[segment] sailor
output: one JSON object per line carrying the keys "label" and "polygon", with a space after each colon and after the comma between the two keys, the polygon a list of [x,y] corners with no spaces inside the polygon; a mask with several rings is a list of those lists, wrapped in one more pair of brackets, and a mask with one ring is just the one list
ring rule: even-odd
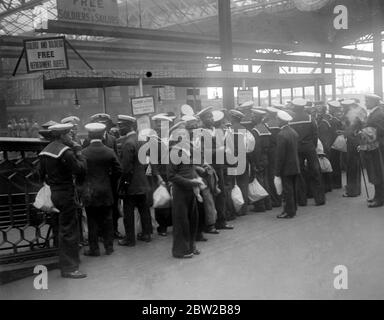
{"label": "sailor", "polygon": [[341,166],[342,156],[342,152],[333,148],[332,147],[338,135],[342,134],[343,130],[343,124],[341,120],[342,116],[342,107],[339,101],[328,101],[329,113],[330,118],[328,121],[330,125],[329,133],[326,144],[328,149],[327,151],[332,168],[332,189],[342,189],[342,173]]}
{"label": "sailor", "polygon": [[[263,120],[267,113],[263,108],[257,107],[259,108],[252,108],[252,123],[253,127],[251,133],[253,134],[255,141],[255,147],[253,151],[250,155],[251,171],[251,180],[256,178],[262,187],[270,194],[269,180],[268,177],[269,175],[268,170],[269,166],[268,161],[268,155],[270,151],[270,147],[271,133],[263,122]],[[272,210],[271,198],[269,196],[254,203],[254,212],[264,212],[267,210]]]}
{"label": "sailor", "polygon": [[114,151],[103,144],[102,142],[107,126],[101,123],[91,123],[84,126],[88,133],[88,137],[91,143],[82,152],[87,161],[87,172],[82,190],[83,190],[82,200],[86,210],[88,227],[89,246],[89,250],[84,252],[84,255],[91,256],[100,256],[100,252],[98,242],[100,233],[102,236],[106,255],[112,254],[113,250],[113,231],[114,233],[112,214],[112,210],[115,199],[114,195],[117,188],[117,183],[121,174],[121,166]]}
{"label": "sailor", "polygon": [[77,134],[78,134],[78,124],[80,123],[80,119],[76,116],[70,116],[61,120],[61,122],[62,124],[69,123],[73,125],[73,127],[71,130],[71,136],[73,141],[80,145],[81,145],[81,141]]}
{"label": "sailor", "polygon": [[54,139],[52,135],[52,131],[48,129],[50,127],[56,124],[58,124],[54,121],[51,120],[41,125],[42,130],[39,130],[39,135],[43,138],[49,141],[55,140]]}
{"label": "sailor", "polygon": [[251,122],[252,115],[252,111],[251,111],[254,106],[254,102],[251,100],[249,101],[247,101],[236,107],[235,110],[237,110],[244,114],[244,116],[241,122],[241,123],[247,130],[251,131],[253,127],[252,120]]}
{"label": "sailor", "polygon": [[86,160],[81,154],[81,148],[73,142],[70,133],[73,126],[70,122],[65,124],[56,124],[48,128],[52,133],[53,140],[40,154],[40,175],[42,180],[50,186],[51,192],[51,198],[54,205],[60,212],[54,216],[54,234],[58,234],[59,254],[59,263],[62,277],[78,279],[86,277],[86,274],[79,271],[79,225],[75,195],[74,176],[84,176],[86,171]]}
{"label": "sailor", "polygon": [[279,106],[284,109],[284,105],[280,105],[276,106],[274,105],[271,107],[266,107],[267,115],[265,119],[264,118],[264,123],[268,130],[271,134],[270,139],[270,146],[268,156],[268,182],[270,193],[272,207],[281,207],[281,196],[278,195],[274,184],[275,170],[276,155],[277,147],[277,134],[280,132],[279,121],[277,117],[277,114],[279,110],[277,107]]}
{"label": "sailor", "polygon": [[[302,98],[296,98],[290,103],[292,103],[294,115],[290,126],[299,134],[298,148],[301,172],[298,188],[298,204],[302,206],[307,206],[307,192],[309,189],[314,198],[316,206],[325,205],[325,195],[321,180],[320,166],[316,152],[318,137],[318,129],[315,120],[305,112],[305,106],[307,105],[307,101]],[[305,166],[306,162],[307,175],[304,174]],[[306,175],[307,179],[308,183],[306,181]]]}
{"label": "sailor", "polygon": [[363,152],[369,181],[374,185],[375,193],[373,198],[369,200],[368,207],[372,208],[376,207],[380,207],[384,205],[384,111],[381,106],[382,102],[380,96],[373,94],[367,94],[365,97],[365,101],[366,107],[369,113],[365,126],[367,128],[374,128],[376,131],[375,147],[367,150]]}
{"label": "sailor", "polygon": [[119,245],[126,246],[135,246],[136,242],[135,233],[135,216],[134,211],[135,207],[139,210],[142,232],[137,235],[137,239],[142,241],[151,242],[152,226],[150,211],[147,200],[147,195],[150,190],[149,182],[146,176],[145,164],[145,159],[139,159],[139,150],[144,143],[138,140],[137,129],[137,123],[136,118],[126,115],[118,115],[118,123],[120,131],[122,144],[121,151],[122,176],[120,181],[119,190],[119,196],[123,198],[124,224],[126,234],[124,239],[119,240]]}
{"label": "sailor", "polygon": [[275,174],[277,178],[281,179],[282,186],[283,212],[276,218],[292,218],[296,215],[297,207],[297,192],[296,188],[300,173],[300,166],[298,152],[298,142],[299,136],[296,131],[289,126],[289,122],[292,121],[292,117],[286,112],[281,110],[276,114],[279,121],[279,126],[281,129],[277,136],[277,145]]}

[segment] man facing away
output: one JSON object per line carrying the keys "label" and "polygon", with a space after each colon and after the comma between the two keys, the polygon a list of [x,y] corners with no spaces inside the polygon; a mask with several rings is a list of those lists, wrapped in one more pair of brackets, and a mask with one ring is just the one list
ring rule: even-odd
{"label": "man facing away", "polygon": [[88,226],[89,244],[90,249],[83,254],[87,256],[100,256],[100,252],[98,242],[99,231],[103,238],[103,242],[106,254],[109,255],[113,252],[113,232],[112,209],[114,201],[114,192],[117,188],[116,184],[121,174],[121,166],[114,151],[103,144],[102,140],[106,129],[106,125],[99,123],[90,123],[84,127],[89,133],[90,145],[83,150],[83,154],[87,161],[87,172],[83,186],[83,195],[82,199],[86,210]]}
{"label": "man facing away", "polygon": [[62,277],[77,279],[86,277],[86,274],[79,271],[79,224],[75,199],[75,193],[74,176],[84,176],[86,169],[86,160],[81,154],[81,148],[72,141],[70,134],[73,125],[69,123],[65,124],[56,124],[48,128],[51,132],[53,141],[40,153],[40,177],[50,186],[51,192],[51,198],[54,205],[60,212],[54,216],[54,229],[58,234],[59,256],[59,263]]}
{"label": "man facing away", "polygon": [[281,129],[277,136],[277,148],[275,173],[276,177],[281,177],[283,194],[282,193],[284,211],[276,218],[291,218],[295,216],[297,211],[296,188],[298,178],[300,174],[300,166],[298,152],[298,134],[287,124],[293,119],[286,111],[280,111],[276,114],[279,121],[279,126]]}

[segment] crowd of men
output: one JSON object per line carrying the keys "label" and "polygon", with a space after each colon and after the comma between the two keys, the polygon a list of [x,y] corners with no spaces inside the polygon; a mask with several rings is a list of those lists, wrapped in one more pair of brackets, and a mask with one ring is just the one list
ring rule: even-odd
{"label": "crowd of men", "polygon": [[[227,222],[250,212],[263,212],[282,207],[282,211],[277,217],[283,219],[294,218],[298,206],[306,206],[309,198],[313,198],[316,206],[326,205],[326,192],[342,188],[342,169],[346,171],[347,182],[343,196],[354,197],[361,194],[361,175],[366,167],[369,181],[375,188],[375,196],[368,200],[368,207],[384,206],[384,164],[383,160],[384,112],[380,96],[366,95],[366,109],[353,99],[312,103],[300,98],[285,105],[276,104],[267,108],[255,106],[252,101],[230,110],[207,107],[196,113],[187,105],[182,106],[178,118],[171,112],[151,116],[153,134],[139,134],[136,117],[118,114],[116,126],[108,114],[94,114],[86,126],[88,137],[82,142],[77,136],[78,118],[71,116],[58,123],[51,121],[43,125],[40,135],[51,141],[40,154],[41,161],[40,172],[43,181],[50,185],[52,202],[60,213],[56,214],[55,228],[60,254],[61,276],[74,279],[87,277],[79,269],[79,243],[82,233],[79,223],[79,207],[84,206],[87,218],[89,250],[83,251],[86,256],[100,257],[99,243],[102,242],[107,256],[113,253],[114,238],[122,246],[135,246],[137,240],[149,243],[153,237],[151,213],[154,191],[161,186],[166,188],[173,200],[167,205],[154,208],[158,236],[167,236],[171,225],[173,238],[172,255],[176,258],[190,258],[201,253],[196,246],[196,241],[207,241],[204,233],[219,234],[221,230],[234,228]],[[211,153],[210,162],[204,155],[200,163],[169,161],[169,152],[159,152],[157,161],[141,161],[140,150],[150,140],[158,144],[158,150],[170,150],[181,156],[192,158],[191,150],[198,148],[204,154]],[[219,149],[228,147],[216,141],[219,131],[234,138],[233,153],[245,158],[245,170],[235,171],[236,164],[217,161]],[[268,195],[253,203],[249,201],[249,184],[256,179]],[[240,208],[234,207],[233,190],[236,185],[241,189],[242,203]],[[140,214],[141,232],[135,230],[135,207]],[[118,231],[118,220],[123,211],[124,236]],[[184,148],[181,143],[186,133],[190,138],[189,143],[192,148]],[[209,134],[195,139],[196,128]],[[245,154],[240,154],[239,143],[245,143]],[[212,138],[212,145],[203,143],[207,136]],[[165,130],[170,134],[166,138],[162,135]],[[328,158],[329,167],[322,165]]]}

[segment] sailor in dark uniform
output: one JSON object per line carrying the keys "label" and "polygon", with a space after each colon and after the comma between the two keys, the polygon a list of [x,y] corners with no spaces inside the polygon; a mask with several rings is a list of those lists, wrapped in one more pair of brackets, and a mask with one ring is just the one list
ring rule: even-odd
{"label": "sailor in dark uniform", "polygon": [[[274,184],[275,170],[276,157],[277,147],[277,134],[280,132],[279,121],[277,118],[277,114],[279,109],[274,106],[266,108],[267,116],[264,120],[265,125],[270,133],[271,132],[269,153],[268,154],[268,182],[271,200],[272,207],[281,207],[281,196],[278,195]],[[280,107],[285,108],[281,104]]]}
{"label": "sailor in dark uniform", "polygon": [[137,128],[137,123],[136,118],[126,115],[118,115],[118,123],[121,135],[125,138],[121,148],[121,153],[122,175],[119,187],[119,196],[123,197],[124,221],[124,225],[126,234],[124,239],[119,240],[119,245],[126,246],[133,246],[136,244],[135,233],[135,220],[134,209],[137,208],[139,212],[141,221],[142,233],[137,234],[137,239],[142,241],[151,242],[151,235],[153,231],[150,211],[147,200],[147,195],[150,190],[149,183],[146,174],[144,163],[146,159],[139,159],[139,149],[145,143],[138,140],[138,136],[136,132]]}
{"label": "sailor in dark uniform", "polygon": [[342,108],[341,104],[337,101],[328,101],[329,110],[329,114],[330,120],[328,121],[331,126],[329,131],[330,131],[328,138],[329,158],[332,168],[332,189],[342,189],[342,179],[341,162],[342,152],[331,147],[336,139],[338,135],[340,135],[343,130],[343,124],[341,120],[342,114]]}
{"label": "sailor in dark uniform", "polygon": [[253,127],[252,118],[253,116],[252,111],[251,111],[254,106],[254,102],[250,100],[251,101],[247,101],[236,107],[235,110],[237,110],[244,114],[244,117],[242,118],[241,125],[247,129],[249,131],[251,131]]}
{"label": "sailor in dark uniform", "polygon": [[99,123],[90,123],[84,127],[89,133],[90,145],[84,149],[82,152],[87,161],[87,173],[83,185],[82,200],[86,210],[87,215],[89,244],[90,250],[83,253],[88,256],[99,256],[100,252],[98,242],[100,232],[101,233],[106,254],[109,255],[113,252],[113,230],[112,209],[114,202],[114,190],[117,190],[117,182],[121,174],[121,166],[114,151],[103,144],[102,140],[107,127],[103,124]]}
{"label": "sailor in dark uniform", "polygon": [[346,190],[342,197],[358,197],[361,193],[361,162],[358,148],[360,144],[360,137],[358,133],[362,129],[364,121],[366,120],[366,111],[356,103],[356,101],[351,99],[347,99],[340,102],[344,109],[343,120],[345,124],[345,128],[344,135],[347,140],[347,156],[346,175],[347,179]]}
{"label": "sailor in dark uniform", "polygon": [[[269,182],[268,175],[269,177],[268,168],[268,157],[270,146],[271,133],[267,128],[263,122],[263,118],[266,116],[267,112],[261,108],[252,108],[252,121],[253,127],[251,131],[254,137],[255,141],[255,147],[250,157],[251,169],[251,179],[256,178],[262,187],[270,194]],[[270,196],[258,201],[254,205],[254,212],[264,212],[267,210],[272,210],[271,199]]]}
{"label": "sailor in dark uniform", "polygon": [[279,121],[279,125],[281,129],[277,136],[277,147],[275,167],[275,173],[276,177],[281,179],[282,185],[282,194],[284,211],[276,218],[291,218],[296,215],[297,207],[297,192],[296,188],[300,173],[300,166],[298,152],[298,139],[299,137],[296,131],[291,128],[288,123],[292,121],[292,117],[286,112],[281,110],[277,114]]}
{"label": "sailor in dark uniform", "polygon": [[[169,152],[168,154],[169,142],[167,138],[169,134],[170,124],[172,123],[172,119],[165,114],[159,114],[152,117],[152,120],[154,124],[154,130],[157,132],[158,150],[157,164],[150,164],[152,169],[153,184],[156,188],[162,184],[170,193],[170,184],[168,180]],[[172,225],[172,207],[166,208],[155,208],[154,211],[156,220],[158,224],[157,231],[160,236],[167,236],[167,228]],[[162,137],[162,130],[166,136]]]}
{"label": "sailor in dark uniform", "polygon": [[375,193],[373,199],[369,200],[368,207],[372,208],[376,207],[380,207],[384,205],[384,111],[381,105],[381,97],[373,94],[365,95],[365,100],[366,106],[369,111],[369,114],[366,122],[365,127],[376,129],[376,143],[375,148],[363,152],[367,170],[369,182],[374,185]]}
{"label": "sailor in dark uniform", "polygon": [[72,140],[73,141],[80,145],[81,145],[81,141],[77,134],[78,132],[78,126],[80,122],[80,119],[76,116],[70,116],[61,120],[61,123],[64,124],[69,123],[73,125],[73,127],[70,132]]}
{"label": "sailor in dark uniform", "polygon": [[52,131],[48,129],[50,127],[58,123],[56,122],[51,120],[41,125],[42,129],[40,130],[39,131],[39,135],[45,139],[49,141],[52,141],[56,139],[52,136]]}
{"label": "sailor in dark uniform", "polygon": [[86,171],[86,160],[81,154],[81,147],[73,142],[70,135],[70,131],[74,126],[69,123],[65,124],[57,124],[49,127],[55,140],[50,143],[40,154],[40,175],[43,181],[47,183],[51,189],[51,198],[54,205],[60,212],[55,217],[58,228],[59,262],[62,277],[78,279],[86,277],[86,274],[79,271],[79,224],[77,212],[77,206],[75,202],[75,193],[74,176],[84,176]]}
{"label": "sailor in dark uniform", "polygon": [[[321,180],[320,166],[316,151],[318,136],[318,129],[315,120],[303,110],[307,103],[303,98],[297,98],[292,101],[294,115],[290,126],[298,133],[299,137],[298,148],[301,172],[298,189],[298,204],[302,206],[307,206],[307,189],[310,189],[315,201],[316,206],[325,205],[325,195]],[[307,166],[309,182],[309,186],[307,186],[304,173],[305,161]]]}

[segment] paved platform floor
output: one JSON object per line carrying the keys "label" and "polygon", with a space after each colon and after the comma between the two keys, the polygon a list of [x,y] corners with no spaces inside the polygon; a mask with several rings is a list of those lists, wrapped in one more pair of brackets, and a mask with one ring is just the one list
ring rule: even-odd
{"label": "paved platform floor", "polygon": [[[341,189],[327,195],[327,206],[315,207],[311,199],[307,207],[300,207],[296,218],[288,220],[275,219],[282,209],[277,209],[264,213],[250,213],[233,221],[235,229],[222,231],[219,235],[206,235],[210,241],[198,244],[202,255],[186,260],[175,259],[171,257],[171,236],[164,238],[156,236],[152,243],[139,243],[135,248],[116,247],[116,252],[111,256],[103,256],[96,258],[82,256],[82,270],[88,273],[88,278],[81,280],[71,280],[60,278],[58,269],[49,272],[48,290],[34,290],[32,277],[0,286],[0,299],[380,299],[384,298],[384,208],[367,209],[365,195],[357,198],[341,198]],[[336,290],[333,285],[335,276],[333,270],[336,265],[345,265],[348,270],[348,290]]]}

